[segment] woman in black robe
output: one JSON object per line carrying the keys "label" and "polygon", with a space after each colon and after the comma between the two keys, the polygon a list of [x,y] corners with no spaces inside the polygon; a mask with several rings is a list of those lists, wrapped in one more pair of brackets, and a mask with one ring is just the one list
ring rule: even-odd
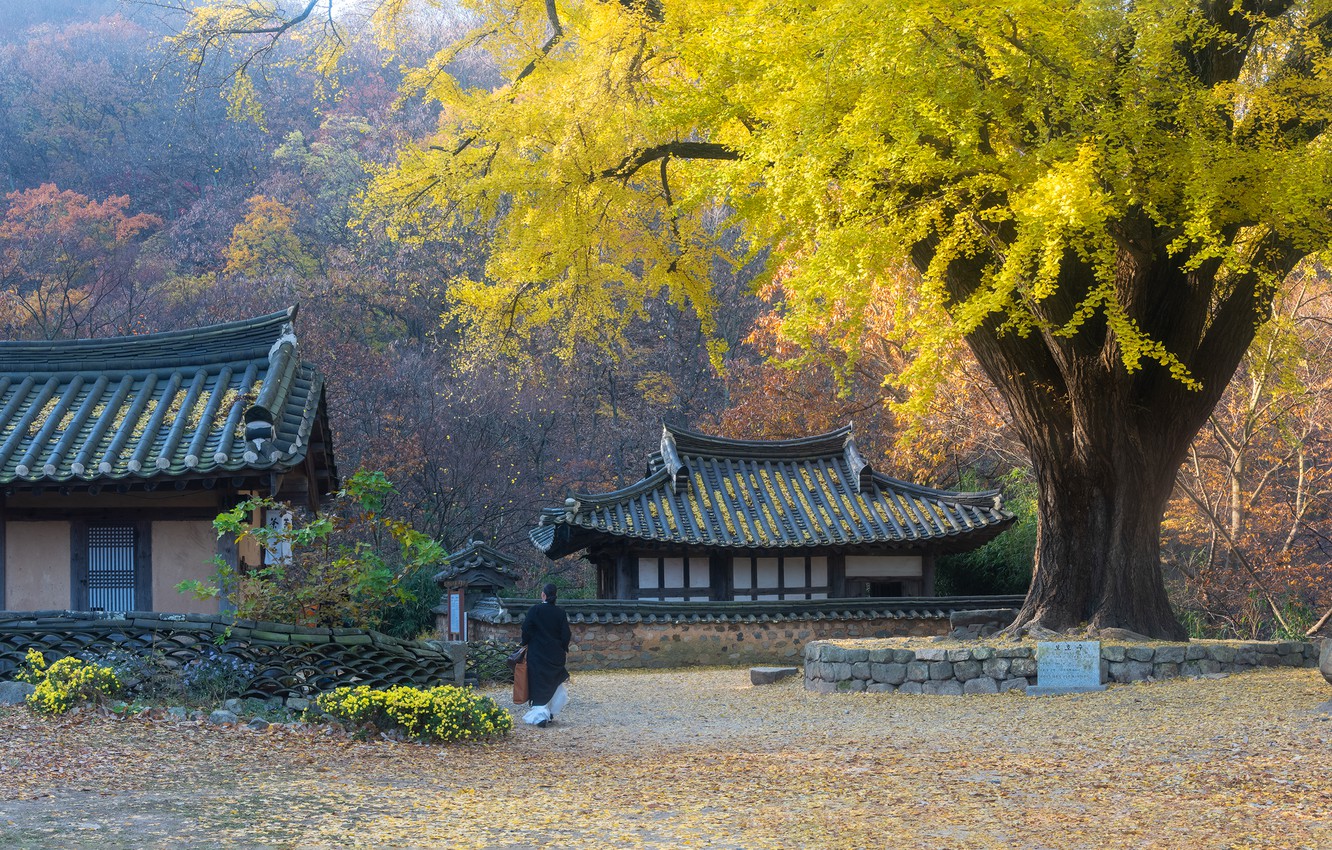
{"label": "woman in black robe", "polygon": [[564,684],[570,677],[566,667],[566,657],[571,638],[570,628],[565,612],[556,605],[557,589],[554,584],[546,584],[541,595],[542,602],[529,608],[522,625],[521,644],[527,647],[527,662],[529,697],[533,708],[525,714],[524,719],[527,723],[544,727],[560,712],[568,701],[567,690]]}

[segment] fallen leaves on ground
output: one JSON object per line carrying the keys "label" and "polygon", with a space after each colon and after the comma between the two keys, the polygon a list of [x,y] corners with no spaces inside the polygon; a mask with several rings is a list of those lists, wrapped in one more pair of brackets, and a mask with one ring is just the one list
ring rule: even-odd
{"label": "fallen leaves on ground", "polygon": [[571,687],[571,706],[550,729],[525,727],[499,743],[440,746],[349,739],[315,728],[260,731],[79,716],[45,720],[22,709],[0,709],[0,848],[339,848],[343,847],[556,848],[989,848],[1332,848],[1332,717],[1315,709],[1332,695],[1315,670],[1262,670],[1219,680],[1171,680],[1061,697],[928,697],[892,694],[813,695],[796,680],[761,688],[749,686],[745,669],[579,674]]}

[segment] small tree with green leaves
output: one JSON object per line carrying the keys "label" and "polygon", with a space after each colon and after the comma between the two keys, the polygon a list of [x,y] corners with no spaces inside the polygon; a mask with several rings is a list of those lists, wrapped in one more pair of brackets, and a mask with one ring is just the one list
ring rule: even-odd
{"label": "small tree with green leaves", "polygon": [[[218,536],[230,536],[238,545],[252,540],[264,554],[264,564],[237,567],[218,556],[216,574],[206,581],[189,580],[176,585],[177,590],[202,599],[226,598],[238,617],[313,626],[377,628],[391,607],[414,601],[414,596],[403,583],[404,576],[439,565],[447,555],[438,542],[407,524],[384,514],[386,500],[394,488],[382,473],[361,470],[352,476],[329,511],[301,517],[290,505],[265,497],[248,499],[214,519]],[[251,521],[257,512],[291,514],[292,521],[274,525]]]}

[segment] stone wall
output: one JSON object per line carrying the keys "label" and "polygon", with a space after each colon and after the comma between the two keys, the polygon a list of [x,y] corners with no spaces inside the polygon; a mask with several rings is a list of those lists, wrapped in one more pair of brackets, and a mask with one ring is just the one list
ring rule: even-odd
{"label": "stone wall", "polygon": [[[998,693],[1013,690],[1023,691],[1039,682],[1034,643],[955,646],[911,646],[901,641],[886,641],[879,645],[844,646],[832,641],[816,641],[805,647],[805,688],[826,693],[859,691],[951,695]],[[1122,683],[1182,676],[1218,676],[1259,667],[1317,667],[1320,649],[1316,643],[1288,642],[1193,641],[1187,644],[1101,644],[1101,682]]]}
{"label": "stone wall", "polygon": [[370,686],[464,684],[464,646],[436,641],[403,641],[371,630],[314,628],[230,618],[217,615],[132,612],[122,615],[61,611],[18,612],[0,611],[0,681],[11,677],[30,648],[42,651],[48,663],[71,654],[90,660],[113,651],[157,654],[167,664],[182,665],[214,651],[253,664],[257,674],[245,696],[268,697],[304,697],[345,685],[366,684]]}
{"label": "stone wall", "polygon": [[[796,664],[810,642],[835,638],[876,638],[941,635],[949,630],[947,618],[804,619],[753,618],[755,622],[691,622],[684,620],[645,622],[571,623],[572,639],[568,663],[569,669],[656,668],[777,663]],[[473,640],[493,639],[517,642],[520,638],[520,622],[494,623],[474,621],[469,626]]]}

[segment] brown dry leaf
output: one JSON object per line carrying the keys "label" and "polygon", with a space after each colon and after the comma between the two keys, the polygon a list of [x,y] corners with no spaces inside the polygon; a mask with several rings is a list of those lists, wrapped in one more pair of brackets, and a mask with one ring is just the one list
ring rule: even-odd
{"label": "brown dry leaf", "polygon": [[329,736],[316,728],[255,733],[234,729],[108,720],[90,715],[47,721],[20,709],[0,709],[0,847],[327,848],[357,847],[542,848],[950,848],[1332,848],[1331,717],[1313,709],[1332,694],[1315,670],[1264,670],[1214,681],[1183,680],[1114,687],[1104,693],[1038,699],[1014,695],[959,697],[859,694],[823,696],[804,691],[798,680],[751,688],[744,669],[580,674],[569,710],[548,730],[522,726],[501,743],[441,747]]}

